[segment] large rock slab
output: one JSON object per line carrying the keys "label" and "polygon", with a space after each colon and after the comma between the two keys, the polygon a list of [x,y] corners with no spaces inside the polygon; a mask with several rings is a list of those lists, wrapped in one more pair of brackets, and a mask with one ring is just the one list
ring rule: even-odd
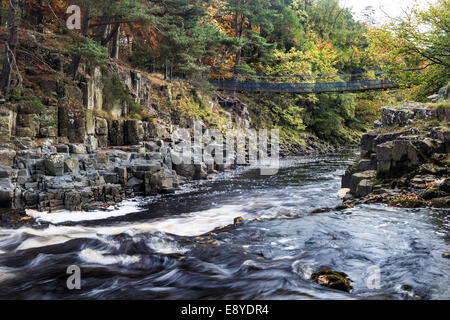
{"label": "large rock slab", "polygon": [[125,145],[124,130],[124,121],[122,120],[113,120],[109,122],[109,130],[108,128],[109,135],[109,139],[112,146],[121,146]]}
{"label": "large rock slab", "polygon": [[149,183],[151,187],[149,188],[147,186],[147,182],[149,181],[146,181],[146,193],[150,189],[151,191],[160,192],[164,193],[173,192],[174,190],[175,177],[167,170],[162,170],[152,175],[151,175]]}
{"label": "large rock slab", "polygon": [[106,119],[97,117],[95,125],[96,125],[95,131],[96,135],[102,135],[107,136],[108,134],[108,123]]}
{"label": "large rock slab", "polygon": [[350,188],[352,193],[356,195],[357,189],[361,181],[365,180],[369,181],[377,176],[377,171],[371,170],[369,171],[367,171],[353,174],[351,180],[351,184]]}
{"label": "large rock slab", "polygon": [[359,197],[364,197],[368,195],[372,192],[373,188],[373,182],[370,180],[365,179],[361,181],[360,181],[356,188],[355,193],[356,196]]}
{"label": "large rock slab", "polygon": [[18,170],[16,169],[12,169],[11,167],[3,166],[0,165],[0,179],[10,179],[12,180],[17,178],[18,174]]}
{"label": "large rock slab", "polygon": [[78,173],[80,169],[79,163],[79,159],[75,156],[74,157],[67,159],[64,162],[64,171],[67,173],[72,173],[70,174]]}
{"label": "large rock slab", "polygon": [[45,170],[46,175],[53,176],[63,176],[64,174],[64,166],[65,158],[63,154],[50,154],[44,156]]}
{"label": "large rock slab", "polygon": [[14,185],[12,184],[10,179],[0,179],[0,207],[2,207],[11,208],[14,196]]}
{"label": "large rock slab", "polygon": [[141,143],[144,139],[145,133],[142,121],[136,120],[127,120],[125,123],[126,143],[130,145],[136,145]]}
{"label": "large rock slab", "polygon": [[16,155],[16,151],[9,149],[0,149],[0,165],[11,167],[14,165],[14,160]]}

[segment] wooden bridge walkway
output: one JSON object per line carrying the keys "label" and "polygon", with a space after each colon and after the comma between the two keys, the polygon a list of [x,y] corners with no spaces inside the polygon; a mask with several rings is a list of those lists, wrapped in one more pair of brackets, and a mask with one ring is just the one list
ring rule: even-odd
{"label": "wooden bridge walkway", "polygon": [[390,80],[385,79],[381,80],[362,80],[343,82],[328,82],[306,83],[284,83],[262,82],[239,82],[215,80],[209,82],[219,90],[227,91],[248,92],[261,92],[284,93],[296,93],[300,94],[321,93],[365,92],[363,91],[395,89],[399,88],[399,86]]}

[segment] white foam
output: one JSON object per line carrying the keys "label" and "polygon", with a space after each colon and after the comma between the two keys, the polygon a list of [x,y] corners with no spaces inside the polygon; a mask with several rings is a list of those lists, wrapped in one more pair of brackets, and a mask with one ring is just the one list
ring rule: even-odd
{"label": "white foam", "polygon": [[0,268],[0,282],[6,281],[12,279],[16,277],[12,272],[7,269],[4,268]]}
{"label": "white foam", "polygon": [[123,216],[145,210],[138,206],[138,202],[130,200],[121,203],[118,208],[110,211],[99,210],[90,212],[82,211],[76,211],[72,212],[63,210],[51,213],[45,212],[40,212],[33,210],[26,210],[27,215],[31,216],[38,221],[48,222],[54,224],[59,224],[67,222],[79,222],[84,221],[103,220],[114,217],[118,217]]}
{"label": "white foam", "polygon": [[[128,234],[132,236],[139,234],[150,232],[162,232],[182,236],[199,236],[215,229],[233,224],[236,217],[243,217],[245,220],[248,216],[242,211],[244,207],[236,205],[226,205],[221,207],[182,215],[170,218],[165,218],[159,219],[145,223],[137,223],[133,224],[125,223],[119,225],[102,227],[64,226],[52,225],[45,229],[40,229],[24,228],[17,230],[3,230],[13,236],[17,236],[22,234],[26,240],[19,245],[16,250],[24,250],[52,245],[61,244],[71,240],[83,238],[98,239],[102,241],[106,241],[105,236],[112,236],[120,234]],[[155,242],[148,244],[156,250],[165,253],[183,253],[185,249],[176,247],[172,244],[163,242],[159,243],[155,239]]]}
{"label": "white foam", "polygon": [[157,252],[165,254],[172,254],[176,253],[183,254],[190,250],[179,246],[175,242],[169,241],[155,237],[151,237],[150,243],[148,243],[149,247],[156,251]]}
{"label": "white foam", "polygon": [[108,252],[91,249],[83,249],[79,254],[80,259],[88,263],[107,265],[119,264],[126,265],[137,263],[140,261],[140,257],[136,256],[124,255],[109,255]]}

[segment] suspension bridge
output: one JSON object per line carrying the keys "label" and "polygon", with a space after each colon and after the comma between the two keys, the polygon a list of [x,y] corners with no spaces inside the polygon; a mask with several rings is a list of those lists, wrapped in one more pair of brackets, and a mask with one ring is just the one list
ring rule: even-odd
{"label": "suspension bridge", "polygon": [[228,81],[212,80],[209,82],[219,90],[227,91],[248,92],[260,92],[283,93],[296,93],[300,94],[321,93],[332,93],[355,92],[359,92],[379,90],[397,89],[400,86],[389,80],[384,79],[380,80],[362,80],[342,82],[331,82],[309,83],[275,83],[253,82],[238,82]]}
{"label": "suspension bridge", "polygon": [[[274,76],[254,74],[258,80],[240,81],[210,80],[210,82],[217,90],[243,92],[259,92],[282,93],[307,94],[316,93],[333,93],[356,92],[375,91],[380,90],[397,89],[400,87],[395,82],[389,79],[362,80],[358,80],[326,82],[295,82],[275,82],[274,79],[278,80],[282,79],[286,80],[287,78],[294,79],[323,79],[331,76],[329,75],[306,76],[302,75],[278,75]],[[336,75],[343,76],[351,76],[352,80],[356,77],[363,77],[363,73],[348,73],[347,74],[339,73]],[[386,73],[381,71],[376,73],[376,75],[381,75]],[[257,81],[264,78],[266,81]]]}

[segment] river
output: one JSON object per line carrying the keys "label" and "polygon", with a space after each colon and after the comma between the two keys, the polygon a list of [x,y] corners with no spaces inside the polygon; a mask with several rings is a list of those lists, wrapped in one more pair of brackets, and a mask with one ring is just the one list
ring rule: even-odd
{"label": "river", "polygon": [[[446,299],[450,298],[450,260],[441,258],[442,253],[449,250],[450,219],[447,211],[426,209],[400,209],[377,205],[365,205],[338,212],[310,214],[315,208],[336,206],[340,202],[336,195],[340,187],[340,180],[345,168],[357,158],[353,150],[338,155],[315,157],[297,157],[282,159],[279,174],[272,176],[261,176],[257,167],[245,167],[216,175],[212,179],[188,184],[175,194],[128,201],[114,212],[35,214],[39,221],[51,223],[49,227],[0,230],[0,299],[17,299]],[[319,286],[310,280],[311,272],[325,267],[347,273],[354,288],[350,294]],[[74,264],[81,268],[82,290],[68,290],[66,268]],[[230,227],[237,216],[245,219],[241,223]]]}

